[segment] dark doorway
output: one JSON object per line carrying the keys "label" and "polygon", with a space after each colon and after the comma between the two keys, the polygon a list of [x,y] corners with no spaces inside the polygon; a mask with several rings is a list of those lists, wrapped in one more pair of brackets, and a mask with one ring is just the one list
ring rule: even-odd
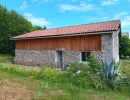
{"label": "dark doorway", "polygon": [[57,51],[57,63],[59,68],[63,67],[62,66],[62,51]]}

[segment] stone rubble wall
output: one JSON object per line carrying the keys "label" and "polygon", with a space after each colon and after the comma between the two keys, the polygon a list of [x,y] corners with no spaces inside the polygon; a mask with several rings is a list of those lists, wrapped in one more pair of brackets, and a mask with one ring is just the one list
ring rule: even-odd
{"label": "stone rubble wall", "polygon": [[15,50],[15,57],[14,61],[18,64],[31,65],[35,66],[38,65],[39,66],[44,65],[48,66],[48,65],[52,66],[56,66],[55,59],[55,51],[53,50]]}
{"label": "stone rubble wall", "polygon": [[[15,63],[20,64],[27,65],[31,65],[35,66],[38,65],[42,66],[44,65],[57,67],[57,63],[56,58],[57,60],[56,51],[54,50],[15,50],[15,60],[14,58]],[[63,51],[62,52],[62,59],[63,67],[64,67],[71,64],[75,61],[80,62],[80,52],[78,51],[71,51],[65,50]]]}
{"label": "stone rubble wall", "polygon": [[119,60],[119,39],[118,41],[119,37],[118,39],[118,33],[114,34],[110,33],[112,34],[108,33],[110,34],[102,34],[101,41],[101,51],[92,51],[91,54],[95,55],[96,58],[99,63],[101,63],[101,60],[105,61],[105,60],[109,62],[110,61],[114,58],[117,63]]}
{"label": "stone rubble wall", "polygon": [[92,51],[91,54],[95,55],[96,58],[99,63],[101,63],[101,60],[105,61],[105,60],[109,62],[110,61],[114,58],[117,63],[119,60],[119,40],[118,33],[112,33],[114,34],[110,33],[112,34],[108,33],[110,34],[102,34],[101,39],[101,51]]}
{"label": "stone rubble wall", "polygon": [[115,60],[115,62],[118,62],[119,60],[119,37],[117,33],[114,33],[113,36],[113,56]]}
{"label": "stone rubble wall", "polygon": [[100,64],[102,59],[100,58],[102,58],[101,55],[102,57],[101,51],[92,51],[91,54],[95,56],[96,59]]}
{"label": "stone rubble wall", "polygon": [[62,53],[63,67],[70,65],[74,62],[76,62],[74,61],[80,62],[80,51],[74,51],[64,50]]}
{"label": "stone rubble wall", "polygon": [[102,40],[101,45],[101,54],[102,58],[101,58],[104,62],[105,60],[109,62],[109,60],[110,62],[113,57],[113,39],[112,34],[102,34],[101,42]]}

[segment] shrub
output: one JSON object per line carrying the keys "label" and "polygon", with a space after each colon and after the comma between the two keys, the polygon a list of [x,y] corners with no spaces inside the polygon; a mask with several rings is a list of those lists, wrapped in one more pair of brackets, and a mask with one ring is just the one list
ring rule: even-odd
{"label": "shrub", "polygon": [[42,77],[40,78],[44,77],[46,79],[51,79],[51,81],[57,81],[57,79],[63,74],[59,71],[55,70],[51,68],[42,68],[42,70],[40,70],[39,75],[39,77]]}
{"label": "shrub", "polygon": [[97,89],[102,87],[102,85],[103,87],[102,82],[100,83],[101,80],[100,79],[99,77],[94,75],[95,74],[89,73],[89,69],[88,66],[82,63],[74,62],[70,67],[68,71],[66,72],[67,76],[67,78],[69,81],[70,82],[77,86],[84,88],[92,87],[97,88]]}
{"label": "shrub", "polygon": [[95,73],[100,69],[100,65],[97,61],[94,55],[91,54],[88,60],[89,64],[88,65],[90,66],[89,71],[93,73]]}

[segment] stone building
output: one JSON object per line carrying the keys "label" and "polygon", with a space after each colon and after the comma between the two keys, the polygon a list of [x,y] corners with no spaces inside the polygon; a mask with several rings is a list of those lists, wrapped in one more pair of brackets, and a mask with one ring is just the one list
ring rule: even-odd
{"label": "stone building", "polygon": [[115,20],[113,21],[101,22],[95,23],[72,26],[57,28],[43,30],[39,30],[35,31],[25,34],[11,38],[11,40],[15,40],[16,44],[15,54],[15,58],[14,60],[17,64],[32,65],[48,65],[60,67],[64,67],[69,65],[75,61],[82,62],[87,62],[87,57],[91,54],[95,55],[98,61],[101,62],[101,60],[105,60],[110,61],[113,57],[117,63],[119,60],[119,39],[121,35],[121,24],[119,20]]}

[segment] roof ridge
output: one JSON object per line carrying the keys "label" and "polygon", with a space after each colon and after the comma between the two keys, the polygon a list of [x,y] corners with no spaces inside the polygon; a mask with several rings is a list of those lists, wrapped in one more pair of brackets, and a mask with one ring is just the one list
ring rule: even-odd
{"label": "roof ridge", "polygon": [[[121,20],[112,20],[108,21],[102,22],[97,22],[85,24],[73,25],[60,27],[55,28],[45,29],[46,30],[55,29],[64,28],[77,26],[86,25],[94,24],[103,23],[110,22],[119,21]],[[38,30],[37,29],[37,31],[38,31]]]}

